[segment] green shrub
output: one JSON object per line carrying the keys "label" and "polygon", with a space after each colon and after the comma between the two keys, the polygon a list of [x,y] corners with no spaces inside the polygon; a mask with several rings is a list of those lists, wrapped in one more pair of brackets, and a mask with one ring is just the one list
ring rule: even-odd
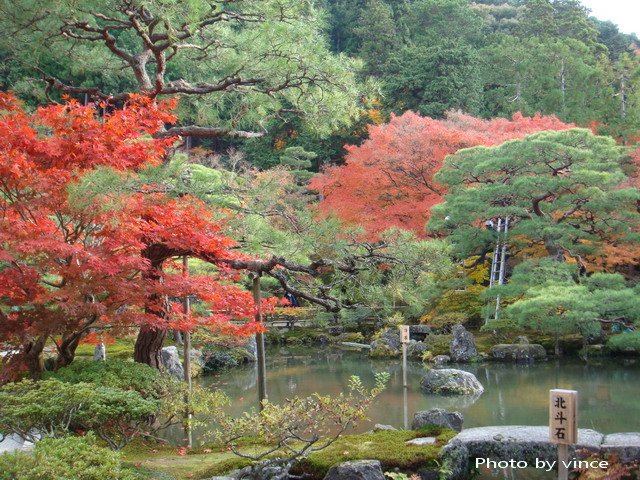
{"label": "green shrub", "polygon": [[97,385],[125,390],[134,390],[146,397],[160,398],[165,395],[172,378],[163,374],[158,370],[144,364],[130,361],[113,359],[103,362],[77,360],[54,373],[48,374],[48,378],[53,378],[68,383],[92,383]]}
{"label": "green shrub", "polygon": [[86,383],[69,384],[53,379],[36,382],[29,380],[8,384],[0,388],[0,434],[14,434],[31,441],[36,441],[39,434],[45,437],[61,437],[78,430],[93,431],[113,449],[122,448],[135,436],[148,429],[148,422],[160,411],[160,401],[153,399],[146,399],[136,391],[104,387]]}
{"label": "green shrub", "polygon": [[84,437],[65,437],[57,439],[44,439],[36,443],[33,454],[24,452],[6,453],[0,455],[0,480],[55,480],[59,479],[70,480],[133,480],[137,478],[132,472],[123,468],[118,453],[96,445],[95,438],[91,435]]}
{"label": "green shrub", "polygon": [[607,341],[607,345],[610,350],[614,352],[627,353],[640,353],[640,331],[624,333],[611,336]]}
{"label": "green shrub", "polygon": [[194,385],[190,393],[186,384],[169,375],[147,365],[121,360],[109,360],[105,362],[75,361],[69,366],[49,376],[54,379],[69,383],[78,383],[89,382],[95,385],[120,391],[136,393],[145,399],[154,401],[157,406],[152,418],[147,420],[159,419],[163,422],[146,423],[146,430],[155,432],[183,422],[184,412],[189,409],[194,417],[191,421],[194,426],[201,423],[196,417],[203,418],[210,415],[218,414],[220,408],[227,400],[223,393]]}

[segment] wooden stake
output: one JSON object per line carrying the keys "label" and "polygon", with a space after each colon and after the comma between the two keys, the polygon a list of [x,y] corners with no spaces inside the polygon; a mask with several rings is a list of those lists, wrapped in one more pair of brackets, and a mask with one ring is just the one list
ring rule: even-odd
{"label": "wooden stake", "polygon": [[402,342],[403,367],[403,386],[405,389],[408,388],[407,373],[407,344]]}
{"label": "wooden stake", "polygon": [[[267,399],[266,382],[266,360],[265,353],[264,334],[261,332],[256,333],[257,358],[258,396],[260,410],[263,410],[263,401]],[[256,322],[262,322],[261,293],[261,289],[260,282],[261,274],[254,274],[253,281],[253,289],[252,287],[254,301],[256,305],[256,313],[255,318]]]}
{"label": "wooden stake", "polygon": [[[189,331],[185,330],[183,337],[183,360],[184,380],[187,384],[185,423],[185,432],[187,447],[191,448],[193,444],[191,424],[190,420],[192,416],[190,405],[192,387],[191,368],[191,336]],[[186,317],[190,315],[190,300],[188,295],[183,300],[183,311]],[[183,256],[183,274],[185,277],[189,275],[188,264],[188,256]]]}
{"label": "wooden stake", "polygon": [[558,444],[558,451],[557,449],[558,457],[558,480],[568,480],[569,471],[567,467],[569,460],[569,446],[566,444]]}

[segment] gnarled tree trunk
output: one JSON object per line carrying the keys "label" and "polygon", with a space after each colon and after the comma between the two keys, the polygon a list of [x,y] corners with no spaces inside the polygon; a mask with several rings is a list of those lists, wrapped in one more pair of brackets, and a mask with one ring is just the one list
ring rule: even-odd
{"label": "gnarled tree trunk", "polygon": [[81,331],[63,335],[63,336],[58,347],[58,353],[54,365],[55,371],[70,364],[75,359],[75,353],[80,341],[84,335],[85,331]]}
{"label": "gnarled tree trunk", "polygon": [[22,361],[27,368],[31,377],[34,379],[39,379],[44,371],[45,369],[43,351],[46,344],[47,336],[43,335],[36,338],[32,338],[23,342],[22,351],[20,355]]}
{"label": "gnarled tree trunk", "polygon": [[[134,359],[136,362],[143,363],[155,368],[160,369],[162,365],[161,354],[162,347],[168,330],[149,325],[145,325],[140,328],[134,349]],[[147,278],[158,281],[160,280],[164,261],[176,253],[161,244],[150,244],[142,251],[142,255],[149,260],[152,268],[149,272],[145,274]],[[167,315],[167,308],[166,301],[161,299],[154,295],[149,296],[146,308],[146,312],[162,318]]]}
{"label": "gnarled tree trunk", "polygon": [[167,333],[167,329],[155,329],[145,326],[140,329],[135,345],[134,358],[135,362],[143,363],[155,368],[160,369],[162,365],[161,354],[163,343]]}

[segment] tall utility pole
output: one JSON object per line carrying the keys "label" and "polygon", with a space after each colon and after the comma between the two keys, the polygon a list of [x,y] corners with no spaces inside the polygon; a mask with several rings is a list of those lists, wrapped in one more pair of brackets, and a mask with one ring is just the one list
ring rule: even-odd
{"label": "tall utility pole", "polygon": [[[188,386],[186,402],[185,423],[185,433],[187,441],[187,447],[191,448],[192,444],[191,415],[191,407],[190,403],[191,399],[192,384],[191,373],[191,338],[190,331],[186,330],[185,329],[183,337],[183,359],[184,380]],[[190,298],[188,295],[183,298],[183,311],[186,317],[190,316]],[[188,256],[183,256],[183,274],[186,278],[189,273],[188,260]]]}
{"label": "tall utility pole", "polygon": [[[266,382],[266,362],[264,336],[263,332],[259,332],[255,335],[257,350],[257,371],[258,397],[260,410],[263,410],[263,401],[267,399]],[[253,286],[252,290],[253,294],[254,302],[256,306],[256,311],[255,318],[256,322],[262,322],[261,289],[260,283],[261,273],[256,273],[253,277]]]}

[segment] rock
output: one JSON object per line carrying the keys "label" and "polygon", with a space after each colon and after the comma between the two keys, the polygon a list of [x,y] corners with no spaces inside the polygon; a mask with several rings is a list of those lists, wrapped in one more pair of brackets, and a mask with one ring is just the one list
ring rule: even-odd
{"label": "rock", "polygon": [[191,349],[190,353],[191,365],[191,377],[196,378],[204,373],[204,359],[203,354],[200,350],[196,349]]}
{"label": "rock", "polygon": [[371,345],[358,343],[350,342],[340,342],[340,345],[346,347],[359,349],[363,349],[370,350],[372,349]]}
{"label": "rock", "polygon": [[172,346],[162,348],[161,353],[161,357],[163,366],[165,371],[172,375],[181,380],[184,379],[184,369],[179,357],[177,347]]}
{"label": "rock", "polygon": [[483,392],[484,388],[473,374],[465,371],[454,369],[435,369],[430,371],[421,379],[421,389],[427,393],[450,395],[475,395]]}
{"label": "rock", "polygon": [[100,343],[95,346],[93,360],[96,361],[106,361],[106,348],[104,343]]}
{"label": "rock", "polygon": [[379,336],[379,340],[383,341],[390,349],[395,350],[400,349],[401,345],[399,332],[397,328],[385,328]]}
{"label": "rock", "polygon": [[492,358],[503,361],[520,362],[530,363],[539,360],[546,360],[546,350],[542,345],[536,344],[529,344],[519,343],[517,344],[499,344],[492,347],[490,351]]}
{"label": "rock", "polygon": [[586,345],[580,352],[581,356],[589,358],[590,357],[603,357],[608,355],[608,350],[606,346],[601,344],[596,344],[594,345]]}
{"label": "rock", "polygon": [[450,357],[446,355],[437,355],[431,359],[431,363],[435,365],[440,365],[448,363],[451,361]]}
{"label": "rock", "polygon": [[370,356],[375,358],[396,357],[400,355],[400,345],[401,347],[400,336],[398,330],[393,328],[387,328],[379,333],[378,337],[371,344]]}
{"label": "rock", "polygon": [[337,341],[343,342],[354,343],[364,343],[365,339],[363,334],[359,332],[343,332],[337,336]]}
{"label": "rock", "polygon": [[412,430],[417,430],[424,427],[433,425],[452,429],[458,432],[462,431],[462,429],[464,418],[462,414],[458,412],[449,412],[443,409],[437,408],[424,411],[415,412],[411,427]]}
{"label": "rock", "polygon": [[[469,478],[469,459],[489,457],[493,460],[522,460],[527,461],[530,465],[534,463],[536,458],[547,461],[557,461],[557,446],[549,442],[549,426],[492,426],[466,429],[453,438],[442,450],[440,456],[440,462],[443,467],[442,472],[450,472],[444,477],[450,480],[465,480]],[[604,437],[601,433],[588,429],[578,429],[578,445],[569,447],[570,458],[577,450],[585,449],[597,452]]]}
{"label": "rock", "polygon": [[203,361],[203,368],[205,373],[227,368],[230,368],[255,361],[256,359],[255,353],[251,352],[247,347],[251,348],[251,344],[240,346],[230,347],[212,344],[204,346]]}
{"label": "rock", "polygon": [[464,326],[460,324],[454,326],[452,330],[453,338],[450,344],[450,353],[451,359],[455,362],[468,362],[478,356],[478,352],[476,348],[474,338],[472,334],[466,330]]}
{"label": "rock", "polygon": [[618,455],[622,463],[628,463],[640,460],[640,432],[626,432],[622,433],[617,433],[606,435],[600,448],[605,452],[610,453],[614,453]]}
{"label": "rock", "polygon": [[257,360],[257,344],[256,337],[254,336],[250,336],[247,342],[244,346],[248,354],[247,359],[248,362],[253,362]]}
{"label": "rock", "polygon": [[529,340],[527,336],[518,336],[516,339],[516,344],[524,345],[528,345],[530,344]]}
{"label": "rock", "polygon": [[436,437],[419,437],[421,438],[417,438],[404,442],[408,445],[417,446],[422,446],[426,445],[433,444],[437,441]]}
{"label": "rock", "polygon": [[470,477],[469,473],[469,449],[461,442],[452,440],[440,450],[439,461],[443,475],[440,477],[447,480],[465,480]]}
{"label": "rock", "polygon": [[409,344],[407,346],[407,354],[408,358],[418,360],[422,360],[423,354],[429,349],[423,342],[414,340],[410,340]]}
{"label": "rock", "polygon": [[331,326],[327,327],[327,331],[329,335],[336,336],[344,332],[344,326],[338,325],[333,325],[335,326]]}
{"label": "rock", "polygon": [[379,424],[375,424],[373,430],[374,432],[381,431],[396,431],[398,430],[394,427],[390,425]]}
{"label": "rock", "polygon": [[418,341],[422,341],[428,335],[432,333],[431,327],[424,325],[410,325],[409,328],[410,335],[410,339]]}
{"label": "rock", "polygon": [[381,464],[378,460],[359,460],[357,461],[351,461],[335,465],[329,470],[323,480],[385,480],[385,477],[382,471]]}

